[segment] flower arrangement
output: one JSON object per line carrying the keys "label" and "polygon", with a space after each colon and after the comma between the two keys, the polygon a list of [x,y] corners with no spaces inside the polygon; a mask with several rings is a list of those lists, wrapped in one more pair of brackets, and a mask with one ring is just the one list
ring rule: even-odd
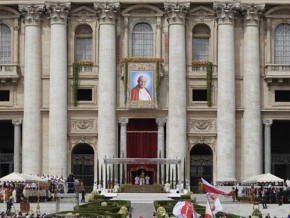
{"label": "flower arrangement", "polygon": [[208,62],[209,61],[201,60],[194,60],[193,62],[192,60],[192,65],[195,66],[206,66]]}
{"label": "flower arrangement", "polygon": [[78,61],[78,64],[84,66],[92,66],[93,65],[93,61],[89,60],[82,60]]}
{"label": "flower arrangement", "polygon": [[163,63],[164,61],[164,59],[160,58],[153,58],[137,57],[125,57],[121,59],[121,63],[129,63],[127,62],[134,63]]}
{"label": "flower arrangement", "polygon": [[262,217],[262,212],[258,209],[260,208],[255,208],[252,213],[252,216]]}

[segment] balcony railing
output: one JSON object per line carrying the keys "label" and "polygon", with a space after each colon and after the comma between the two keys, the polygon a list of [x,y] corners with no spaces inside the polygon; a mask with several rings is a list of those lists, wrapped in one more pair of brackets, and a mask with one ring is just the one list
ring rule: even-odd
{"label": "balcony railing", "polygon": [[[207,66],[205,65],[189,65],[187,69],[188,69],[190,73],[191,70],[191,74],[194,75],[200,75],[198,76],[206,75],[207,73]],[[217,74],[217,65],[213,65],[212,68],[212,72],[213,74]]]}
{"label": "balcony railing", "polygon": [[279,83],[288,82],[290,79],[290,65],[286,65],[268,64],[270,65],[266,65],[265,70],[265,79],[269,85],[269,83],[277,82]]}
{"label": "balcony railing", "polygon": [[17,82],[17,81],[19,78],[20,77],[18,71],[18,65],[6,64],[4,65],[0,65],[0,81],[2,82],[6,82],[7,80],[11,80],[13,82]]}

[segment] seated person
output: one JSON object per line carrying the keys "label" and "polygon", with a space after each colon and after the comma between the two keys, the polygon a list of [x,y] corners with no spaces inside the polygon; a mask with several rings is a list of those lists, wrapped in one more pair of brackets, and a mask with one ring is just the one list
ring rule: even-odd
{"label": "seated person", "polygon": [[150,184],[150,176],[149,178],[148,173],[145,178],[145,184],[148,185]]}
{"label": "seated person", "polygon": [[136,174],[134,181],[135,181],[135,185],[139,185],[140,181],[140,179]]}
{"label": "seated person", "polygon": [[144,185],[145,183],[145,174],[143,170],[140,175],[140,185]]}

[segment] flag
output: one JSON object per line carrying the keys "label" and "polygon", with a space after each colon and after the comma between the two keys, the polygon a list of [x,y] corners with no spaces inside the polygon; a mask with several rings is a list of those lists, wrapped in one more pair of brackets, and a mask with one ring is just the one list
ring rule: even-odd
{"label": "flag", "polygon": [[220,201],[219,198],[216,198],[214,204],[211,209],[211,210],[214,215],[220,211],[222,210],[222,206]]}
{"label": "flag", "polygon": [[228,196],[232,196],[233,194],[233,192],[232,191],[227,193],[228,192],[225,192],[217,188],[210,184],[205,180],[202,178],[201,178],[203,185],[203,187],[206,193],[207,192],[217,194]]}
{"label": "flag", "polygon": [[215,200],[217,197],[217,195],[213,193],[205,193],[213,200]]}
{"label": "flag", "polygon": [[213,214],[210,207],[208,200],[207,202],[206,209],[204,218],[213,218]]}
{"label": "flag", "polygon": [[198,218],[200,215],[196,213],[196,212],[194,208],[192,203],[188,201],[179,201],[181,202],[177,202],[173,209],[173,213],[176,217],[193,218]]}

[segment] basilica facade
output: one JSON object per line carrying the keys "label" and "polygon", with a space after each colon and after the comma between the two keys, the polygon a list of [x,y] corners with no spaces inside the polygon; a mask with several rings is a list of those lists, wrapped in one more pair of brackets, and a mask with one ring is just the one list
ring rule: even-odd
{"label": "basilica facade", "polygon": [[[284,179],[290,178],[290,137],[287,133],[290,128],[290,7],[284,0],[271,1],[259,0],[252,4],[245,0],[235,1],[175,1],[141,0],[137,2],[124,0],[107,2],[86,0],[58,1],[39,1],[0,0],[0,177],[14,171],[42,175],[61,175],[66,177],[71,172],[84,180],[87,186],[92,186],[94,181],[109,177],[124,182],[121,177],[125,174],[126,183],[133,182],[134,175],[141,170],[150,174],[152,183],[180,180],[192,187],[197,185],[198,179],[202,176],[210,182],[241,181],[253,175],[270,172]],[[120,167],[121,161],[127,158],[164,159],[163,164],[140,162]],[[106,158],[118,161],[112,166],[106,164]],[[179,160],[178,165],[165,161],[174,159]]]}

